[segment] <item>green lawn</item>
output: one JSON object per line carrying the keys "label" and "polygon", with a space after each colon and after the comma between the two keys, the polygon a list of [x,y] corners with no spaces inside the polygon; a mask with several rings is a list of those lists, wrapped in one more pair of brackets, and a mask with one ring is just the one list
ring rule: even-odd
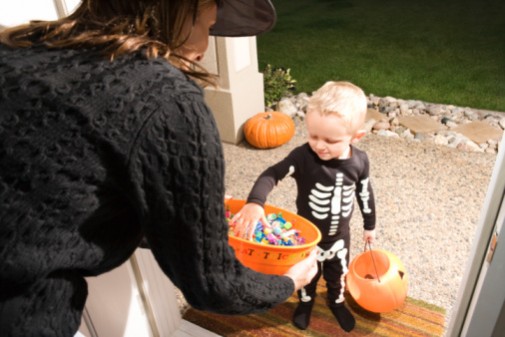
{"label": "green lawn", "polygon": [[328,80],[348,80],[362,87],[368,94],[418,100],[476,108],[505,111],[505,0],[496,0],[273,0],[278,16],[275,29],[257,38],[260,71],[268,64],[278,67],[290,68],[292,76],[297,80],[297,91],[310,93]]}

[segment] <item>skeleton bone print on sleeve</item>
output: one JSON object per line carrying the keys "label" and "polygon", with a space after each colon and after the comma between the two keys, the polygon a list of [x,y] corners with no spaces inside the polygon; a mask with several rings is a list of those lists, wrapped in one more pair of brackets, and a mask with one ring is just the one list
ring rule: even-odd
{"label": "skeleton bone print on sleeve", "polygon": [[369,205],[370,196],[369,185],[369,178],[368,178],[361,180],[362,188],[362,189],[359,193],[359,198],[360,196],[362,203],[363,201],[363,207],[362,212],[366,214],[371,214],[372,210]]}
{"label": "skeleton bone print on sleeve", "polygon": [[[347,185],[344,184],[344,176],[342,172],[336,173],[335,186],[326,186],[319,183],[316,183],[309,196],[309,205],[312,214],[316,219],[323,220],[331,216],[331,220],[328,235],[332,236],[336,235],[341,217],[344,218],[349,218],[352,213],[356,186],[355,184]],[[368,179],[362,180],[363,188],[359,195],[364,205],[363,212],[367,214],[371,212],[368,202],[370,198],[370,194],[368,190]]]}

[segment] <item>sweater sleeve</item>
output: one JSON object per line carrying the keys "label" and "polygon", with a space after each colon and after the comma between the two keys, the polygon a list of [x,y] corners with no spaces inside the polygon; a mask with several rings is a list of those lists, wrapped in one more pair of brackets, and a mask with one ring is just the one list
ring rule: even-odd
{"label": "sweater sleeve", "polygon": [[227,314],[243,314],[268,309],[286,300],[294,292],[294,284],[289,277],[261,274],[244,267],[235,257],[234,252],[228,244],[228,225],[225,218],[224,201],[224,163],[221,144],[212,114],[203,101],[202,92],[190,93],[164,98],[145,124],[130,155],[130,171],[137,184],[137,194],[141,205],[142,223],[146,239],[155,257],[162,269],[182,292],[189,303],[195,308]]}

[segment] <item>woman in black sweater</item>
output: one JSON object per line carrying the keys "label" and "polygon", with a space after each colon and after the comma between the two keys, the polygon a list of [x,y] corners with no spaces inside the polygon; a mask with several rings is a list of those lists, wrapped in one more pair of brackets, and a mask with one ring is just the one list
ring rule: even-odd
{"label": "woman in black sweater", "polygon": [[221,144],[212,114],[204,101],[200,84],[213,82],[208,73],[197,65],[206,49],[209,34],[227,36],[250,36],[269,30],[275,22],[275,12],[269,0],[110,0],[84,0],[73,15],[53,22],[34,22],[0,33],[0,329],[2,336],[72,336],[78,329],[87,294],[86,276],[100,275],[124,263],[144,238],[162,269],[195,308],[230,314],[242,314],[267,309],[284,301],[296,290],[307,284],[315,273],[315,254],[295,266],[284,277],[257,273],[240,265],[228,243],[228,229],[224,214],[224,165]]}

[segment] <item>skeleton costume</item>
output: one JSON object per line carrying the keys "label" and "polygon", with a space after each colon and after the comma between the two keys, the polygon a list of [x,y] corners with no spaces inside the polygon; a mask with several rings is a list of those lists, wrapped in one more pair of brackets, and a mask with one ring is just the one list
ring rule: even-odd
{"label": "skeleton costume", "polygon": [[307,143],[295,149],[284,159],[263,172],[254,185],[248,197],[248,202],[256,203],[263,206],[269,193],[279,181],[288,176],[294,177],[297,187],[297,194],[296,203],[298,214],[314,223],[321,231],[322,239],[318,246],[318,273],[311,283],[297,293],[301,302],[312,302],[316,294],[316,285],[322,274],[327,284],[329,305],[338,305],[344,302],[345,280],[349,259],[350,237],[350,230],[349,225],[354,206],[354,199],[358,202],[364,221],[364,229],[369,230],[375,229],[375,207],[373,191],[369,178],[369,160],[365,152],[351,145],[351,156],[347,159],[335,159],[323,162],[311,149]]}

